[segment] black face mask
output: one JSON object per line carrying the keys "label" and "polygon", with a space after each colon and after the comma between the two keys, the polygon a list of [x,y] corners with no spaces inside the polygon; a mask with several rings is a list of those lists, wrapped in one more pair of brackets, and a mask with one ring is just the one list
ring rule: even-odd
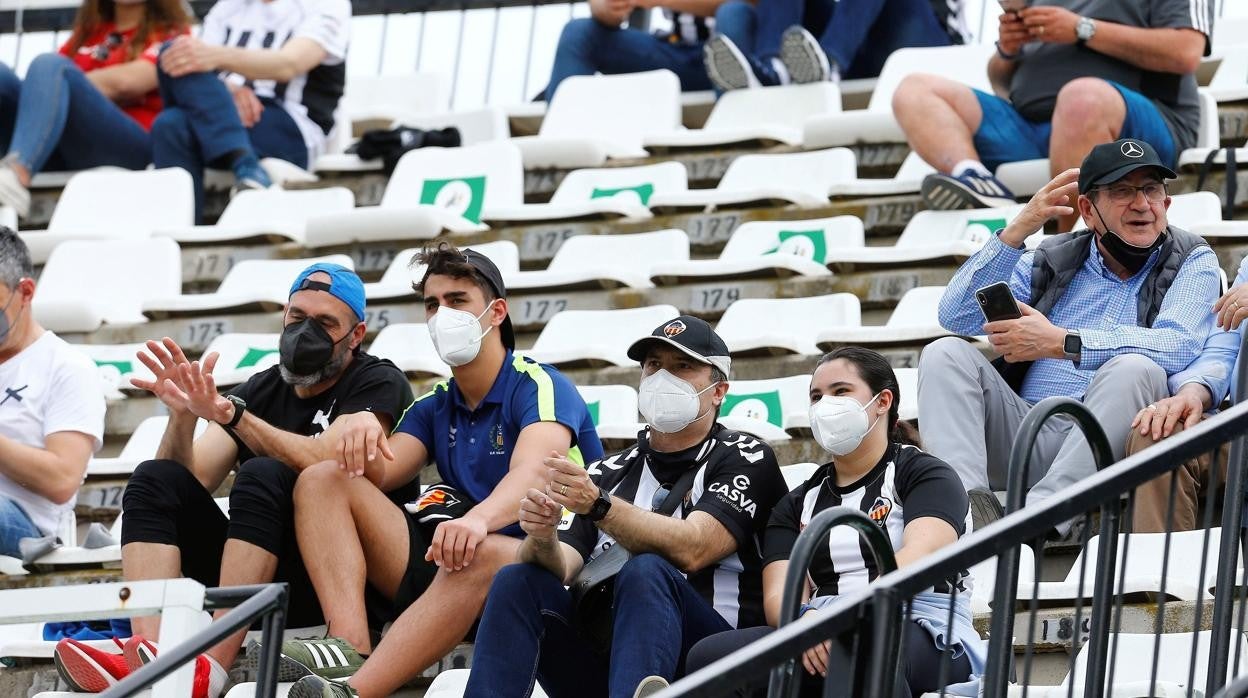
{"label": "black face mask", "polygon": [[304,376],[313,374],[328,364],[333,358],[334,347],[349,336],[350,332],[336,343],[320,324],[311,318],[288,324],[283,330],[279,345],[279,356],[281,365],[291,373]]}
{"label": "black face mask", "polygon": [[1161,246],[1165,240],[1165,233],[1160,234],[1151,245],[1144,247],[1137,246],[1126,242],[1106,225],[1097,207],[1093,204],[1094,209],[1101,218],[1105,231],[1100,237],[1100,241],[1106,252],[1132,275],[1136,274],[1147,262],[1154,250]]}

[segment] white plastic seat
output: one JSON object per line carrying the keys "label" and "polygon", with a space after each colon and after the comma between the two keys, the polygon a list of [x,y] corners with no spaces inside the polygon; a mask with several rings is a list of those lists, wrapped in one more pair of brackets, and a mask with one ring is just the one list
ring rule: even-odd
{"label": "white plastic seat", "polygon": [[789,490],[791,491],[809,479],[821,465],[814,463],[798,463],[793,465],[782,466],[780,469]]}
{"label": "white plastic seat", "polygon": [[[470,673],[470,669],[451,669],[439,673],[424,692],[424,698],[462,698],[465,691]],[[548,698],[539,684],[535,682],[531,698]]]}
{"label": "white plastic seat", "polygon": [[339,107],[351,124],[363,122],[392,122],[412,115],[445,112],[449,106],[449,96],[443,79],[439,74],[411,72],[397,75],[351,75],[347,81]]}
{"label": "white plastic seat", "polygon": [[909,421],[916,420],[918,416],[917,407],[917,391],[918,369],[910,366],[905,368],[895,368],[894,372],[898,382],[898,386],[901,396],[898,411],[899,419]]}
{"label": "white plastic seat", "polygon": [[853,152],[843,147],[819,151],[796,153],[743,155],[733,160],[715,189],[700,189],[654,195],[651,199],[650,208],[656,212],[686,209],[702,209],[709,212],[716,208],[782,204],[792,204],[802,208],[814,208],[828,205],[828,193],[835,183],[856,179],[856,161]]}
{"label": "white plastic seat", "polygon": [[626,287],[640,289],[654,288],[650,278],[652,266],[659,260],[689,260],[689,240],[686,232],[677,228],[653,232],[613,235],[581,235],[571,237],[564,241],[552,259],[548,268],[540,271],[518,271],[503,280],[509,292],[561,289]]}
{"label": "white plastic seat", "polygon": [[281,310],[287,303],[291,285],[301,272],[310,265],[321,262],[338,264],[349,269],[353,268],[353,260],[348,255],[330,255],[322,257],[303,259],[259,260],[242,260],[227,272],[216,292],[201,294],[182,294],[165,297],[156,297],[143,304],[143,312],[150,318],[183,317],[210,314],[224,314],[250,312],[270,312]]}
{"label": "white plastic seat", "polygon": [[827,325],[816,333],[816,342],[821,349],[827,350],[837,346],[859,345],[864,346],[877,346],[923,344],[951,334],[940,325],[937,313],[940,300],[946,289],[942,286],[914,287],[904,294],[884,326],[871,326],[853,325],[841,326]]}
{"label": "white plastic seat", "polygon": [[[412,266],[415,256],[422,248],[406,248],[397,253],[378,282],[364,283],[366,297],[369,302],[408,300],[419,300],[412,285],[424,278],[425,265]],[[460,248],[474,250],[491,259],[505,277],[519,271],[519,252],[516,244],[508,240],[500,240],[491,242],[470,245]]]}
{"label": "white plastic seat", "polygon": [[20,236],[28,245],[33,262],[37,265],[45,263],[56,246],[65,241],[91,239],[119,239],[136,240],[149,238],[155,229],[191,225],[194,221],[194,194],[190,175],[180,167],[153,170],[90,170],[73,174],[61,194],[45,231],[21,231]]}
{"label": "white plastic seat", "polygon": [[[94,548],[81,547],[78,543],[76,533],[76,519],[71,511],[66,514],[56,534],[62,544],[39,557],[30,564],[29,569],[39,571],[54,569],[99,568],[119,565],[121,558],[121,548],[120,543]],[[20,558],[0,556],[0,569],[7,574],[22,574],[26,570]],[[109,529],[110,535],[118,542],[121,538],[121,515],[118,516]]]}
{"label": "white plastic seat", "polygon": [[668,69],[615,75],[574,76],[563,81],[548,106],[537,136],[514,137],[512,141],[522,150],[525,169],[595,167],[605,163],[608,158],[643,158],[648,156],[641,142],[645,134],[677,130],[681,124],[680,82]]}
{"label": "white plastic seat", "polygon": [[430,239],[445,231],[457,233],[478,232],[488,229],[480,223],[482,212],[496,206],[514,206],[523,202],[523,174],[519,150],[507,140],[453,148],[423,148],[410,151],[400,158],[378,205],[310,219],[307,224],[305,245],[312,248],[363,242]]}
{"label": "white plastic seat", "polygon": [[150,380],[154,377],[151,371],[137,359],[136,353],[145,348],[143,343],[118,345],[90,344],[74,344],[73,348],[87,355],[96,365],[99,370],[101,383],[106,399],[111,400],[125,399],[125,394],[121,391],[131,389],[130,377]]}
{"label": "white plastic seat", "polygon": [[253,375],[278,364],[280,333],[225,333],[214,338],[205,349],[203,353],[205,357],[214,352],[218,353],[219,357],[213,376],[218,387],[233,386],[244,382]]}
{"label": "white plastic seat", "polygon": [[650,335],[654,328],[680,314],[678,309],[670,305],[655,305],[638,308],[613,310],[565,310],[555,314],[545,325],[530,350],[521,352],[538,361],[554,365],[570,366],[579,364],[629,366],[638,364],[627,356],[627,349],[636,339]]}
{"label": "white plastic seat", "polygon": [[491,208],[483,213],[483,219],[492,224],[504,222],[530,222],[546,220],[566,220],[609,217],[650,218],[649,200],[657,192],[682,192],[688,189],[686,167],[681,163],[672,161],[634,167],[627,167],[573,170],[564,177],[548,203]]}
{"label": "white plastic seat", "polygon": [[[111,458],[94,457],[88,462],[87,475],[97,477],[130,475],[141,462],[154,458],[161,441],[168,422],[168,416],[155,416],[144,419],[135,429],[118,455]],[[200,418],[197,422],[194,434],[197,439],[206,429],[209,424]]]}
{"label": "white plastic seat", "polygon": [[926,72],[935,73],[991,93],[987,72],[988,61],[994,50],[993,44],[970,44],[972,45],[928,48],[904,48],[893,52],[884,64],[866,109],[813,116],[806,120],[803,129],[803,145],[808,148],[850,145],[857,143],[904,143],[906,139],[892,112],[892,97],[902,79],[911,73]]}
{"label": "white plastic seat", "polygon": [[789,430],[809,429],[808,411],[810,403],[809,397],[810,375],[797,375],[783,378],[731,381],[721,409],[719,421],[729,428],[754,434],[770,443],[790,440]]}
{"label": "white plastic seat", "polygon": [[642,144],[652,151],[660,148],[685,149],[720,147],[750,143],[765,145],[781,144],[799,147],[802,143],[802,126],[807,117],[842,111],[839,87],[830,81],[799,85],[791,85],[727,91],[716,102],[702,129],[646,134]]}
{"label": "white plastic seat", "polygon": [[735,229],[718,258],[681,261],[663,261],[651,267],[651,278],[658,284],[671,284],[702,280],[707,278],[730,279],[758,277],[827,276],[831,274],[825,265],[829,249],[862,248],[865,240],[862,220],[854,216],[838,216],[832,218],[789,221],[753,221],[744,223]]}
{"label": "white plastic seat", "polygon": [[1005,227],[1022,209],[1022,204],[1011,207],[954,211],[918,211],[909,221],[895,245],[870,247],[840,248],[829,250],[827,261],[828,266],[845,265],[898,265],[949,259],[956,261],[974,255],[997,230]]}
{"label": "white plastic seat", "polygon": [[919,192],[923,178],[937,171],[916,153],[912,151],[903,161],[893,177],[885,178],[858,178],[833,183],[828,192],[829,197],[833,198],[886,196],[916,193]]}
{"label": "white plastic seat", "polygon": [[120,326],[146,323],[141,304],[148,298],[179,294],[182,286],[182,261],[178,244],[168,239],[132,240],[68,241],[61,244],[53,251],[42,271],[34,301],[35,318],[47,329],[65,333],[95,331],[105,324]]}
{"label": "white plastic seat", "polygon": [[394,323],[381,329],[368,349],[368,353],[380,358],[388,359],[410,377],[426,377],[431,376],[448,377],[452,374],[450,368],[441,360],[433,344],[426,323]]}
{"label": "white plastic seat", "polygon": [[1040,158],[1004,163],[998,166],[994,174],[1016,197],[1030,197],[1051,180],[1050,163],[1049,158]]}
{"label": "white plastic seat", "polygon": [[[461,147],[489,141],[509,138],[510,132],[505,111],[496,107],[484,107],[478,109],[422,114],[409,114],[400,118],[396,124],[426,130],[436,130],[452,127],[459,131]],[[381,159],[361,159],[357,154],[342,152],[329,152],[317,158],[315,168],[318,172],[369,171],[381,170],[384,166]],[[343,143],[340,148],[345,149],[350,143]],[[343,129],[350,128],[344,124]]]}
{"label": "white plastic seat", "polygon": [[1216,102],[1221,103],[1237,102],[1248,99],[1248,43],[1229,47],[1222,52],[1221,61],[1206,89]]}
{"label": "white plastic seat", "polygon": [[[997,569],[999,559],[994,557],[970,567],[968,571],[972,579],[972,586],[970,603],[972,614],[989,614],[992,610],[991,605],[994,599]],[[1030,591],[1035,579],[1035,561],[1033,549],[1027,545],[1019,544],[1019,564],[1017,588],[1019,589],[1019,596],[1030,595]]]}
{"label": "white plastic seat", "polygon": [[1222,220],[1222,204],[1218,195],[1209,191],[1202,191],[1172,196],[1171,206],[1167,212],[1168,221],[1174,225],[1207,238],[1239,238],[1248,237],[1248,221],[1230,220]]}
{"label": "white plastic seat", "polygon": [[638,419],[638,393],[632,386],[620,385],[578,385],[577,388],[589,411],[600,439],[627,441],[635,440],[639,432],[645,425]]}
{"label": "white plastic seat", "polygon": [[851,326],[861,323],[861,312],[858,297],[849,293],[837,293],[814,297],[769,299],[753,298],[734,301],[725,311],[715,330],[725,342],[733,355],[773,355],[789,353],[811,355],[821,353],[814,339],[821,327],[828,324]]}
{"label": "white plastic seat", "polygon": [[195,226],[180,228],[161,228],[154,231],[153,235],[170,237],[182,244],[211,244],[267,242],[272,243],[290,241],[300,243],[304,241],[307,220],[314,217],[349,211],[354,208],[354,194],[344,186],[315,189],[291,190],[275,189],[241,191],[230,200],[215,225]]}

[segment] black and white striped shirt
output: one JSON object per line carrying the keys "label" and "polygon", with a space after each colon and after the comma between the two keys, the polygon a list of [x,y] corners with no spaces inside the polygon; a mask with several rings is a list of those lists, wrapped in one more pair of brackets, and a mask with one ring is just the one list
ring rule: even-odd
{"label": "black and white striped shirt", "polygon": [[[707,441],[678,453],[657,453],[648,448],[647,432],[641,432],[637,445],[588,466],[590,477],[600,487],[638,507],[653,511],[656,490],[674,485],[691,466],[698,469],[689,492],[671,516],[682,520],[695,511],[705,512],[721,523],[737,542],[737,550],[708,567],[686,576],[690,584],[732,627],[742,628],[763,624],[761,569],[761,535],[775,504],[787,490],[771,448],[749,435],[731,431],[716,423]],[[560,540],[574,547],[587,562],[616,544],[613,538],[581,515],[567,517],[560,525]]]}

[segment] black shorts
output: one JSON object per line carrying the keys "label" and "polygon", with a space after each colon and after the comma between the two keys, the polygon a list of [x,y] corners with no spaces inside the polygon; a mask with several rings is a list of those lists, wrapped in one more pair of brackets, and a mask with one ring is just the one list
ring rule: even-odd
{"label": "black shorts", "polygon": [[424,559],[436,526],[420,524],[404,507],[409,543],[409,555],[407,569],[400,583],[393,600],[393,617],[397,618],[408,607],[429,587],[436,575],[438,568],[434,562]]}

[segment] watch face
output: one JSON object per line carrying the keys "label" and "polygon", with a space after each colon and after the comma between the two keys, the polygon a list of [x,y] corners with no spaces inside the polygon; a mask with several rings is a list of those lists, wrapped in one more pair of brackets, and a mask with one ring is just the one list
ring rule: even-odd
{"label": "watch face", "polygon": [[1068,335],[1065,337],[1064,344],[1064,351],[1068,354],[1073,354],[1080,353],[1081,347],[1080,338],[1076,335]]}
{"label": "watch face", "polygon": [[1095,32],[1095,26],[1091,19],[1083,18],[1077,23],[1076,30],[1077,39],[1086,40],[1091,39]]}

